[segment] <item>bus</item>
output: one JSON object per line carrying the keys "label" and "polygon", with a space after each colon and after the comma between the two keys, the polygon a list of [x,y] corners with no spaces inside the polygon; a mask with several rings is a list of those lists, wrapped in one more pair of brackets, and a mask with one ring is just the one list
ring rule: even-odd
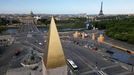
{"label": "bus", "polygon": [[77,71],[78,67],[71,59],[67,59],[67,61],[75,71],[76,69]]}

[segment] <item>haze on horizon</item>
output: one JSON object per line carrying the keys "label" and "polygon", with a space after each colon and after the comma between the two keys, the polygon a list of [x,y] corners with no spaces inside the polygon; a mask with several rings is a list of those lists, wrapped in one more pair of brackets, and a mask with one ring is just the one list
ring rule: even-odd
{"label": "haze on horizon", "polygon": [[[94,14],[98,14],[100,10],[100,4],[102,0],[0,0],[0,13],[21,13],[19,14],[28,13],[31,11],[33,11],[34,13],[38,13],[55,14],[76,14],[81,13]],[[103,0],[103,10],[104,14],[133,14],[134,12],[134,0]]]}

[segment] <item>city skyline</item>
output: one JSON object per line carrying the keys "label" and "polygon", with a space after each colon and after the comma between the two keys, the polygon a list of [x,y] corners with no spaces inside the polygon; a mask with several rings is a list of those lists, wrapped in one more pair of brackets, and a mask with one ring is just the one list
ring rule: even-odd
{"label": "city skyline", "polygon": [[81,0],[56,0],[58,1],[50,0],[37,0],[39,1],[35,0],[36,1],[32,0],[1,0],[0,5],[0,13],[8,13],[6,14],[11,13],[11,14],[14,13],[25,14],[26,12],[26,14],[30,12],[31,11],[35,12],[33,13],[46,14],[77,14],[81,13],[94,14],[98,14],[100,10],[101,5],[101,1],[103,1],[104,4],[103,7],[104,14],[133,14],[134,12],[134,7],[133,3],[134,1],[130,0],[108,0],[110,1],[106,0],[83,0],[85,1]]}

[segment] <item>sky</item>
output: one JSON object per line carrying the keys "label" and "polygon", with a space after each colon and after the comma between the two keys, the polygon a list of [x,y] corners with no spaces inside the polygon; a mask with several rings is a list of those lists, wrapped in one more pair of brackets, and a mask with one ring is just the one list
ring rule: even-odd
{"label": "sky", "polygon": [[103,1],[103,10],[104,14],[133,14],[134,12],[134,0],[4,0],[0,0],[0,13],[19,13],[21,14],[26,13],[30,13],[30,11],[33,11],[35,13],[42,14],[40,13],[47,14],[77,14],[81,13],[94,14],[98,14],[100,10],[101,2],[102,1]]}

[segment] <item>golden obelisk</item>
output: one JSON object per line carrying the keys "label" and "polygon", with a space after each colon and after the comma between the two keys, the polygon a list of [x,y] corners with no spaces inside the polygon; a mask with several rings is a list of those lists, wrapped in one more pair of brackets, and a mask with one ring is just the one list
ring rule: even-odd
{"label": "golden obelisk", "polygon": [[43,57],[44,61],[44,65],[46,69],[46,74],[49,75],[67,75],[67,65],[66,64],[63,50],[60,39],[57,29],[54,19],[54,17],[52,17],[50,26],[49,28],[48,39],[47,52],[46,57],[44,53],[44,59]]}

